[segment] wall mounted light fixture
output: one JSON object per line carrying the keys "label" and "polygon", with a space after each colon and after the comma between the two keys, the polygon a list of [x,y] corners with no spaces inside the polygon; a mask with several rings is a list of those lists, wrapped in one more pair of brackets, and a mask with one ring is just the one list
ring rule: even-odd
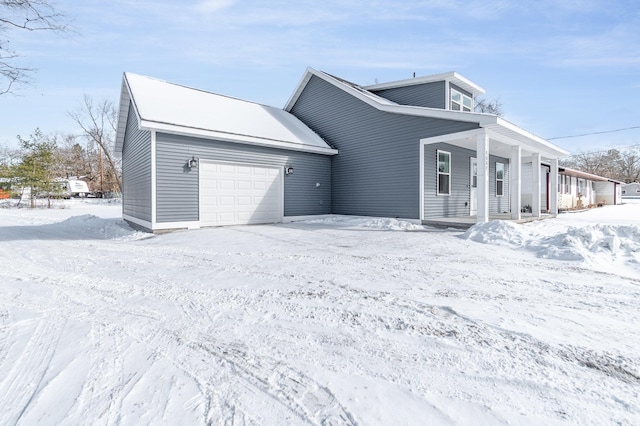
{"label": "wall mounted light fixture", "polygon": [[193,168],[198,166],[198,160],[193,156],[192,155],[192,159],[188,160],[188,162],[187,164],[189,168]]}
{"label": "wall mounted light fixture", "polygon": [[291,166],[285,166],[285,174],[288,175],[293,174],[294,172],[294,168]]}

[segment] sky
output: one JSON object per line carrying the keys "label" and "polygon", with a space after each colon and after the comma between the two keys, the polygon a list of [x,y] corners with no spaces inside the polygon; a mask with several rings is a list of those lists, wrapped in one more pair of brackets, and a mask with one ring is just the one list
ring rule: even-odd
{"label": "sky", "polygon": [[7,30],[0,35],[20,57],[11,64],[35,69],[29,85],[20,86],[11,95],[0,95],[0,146],[17,147],[17,134],[27,138],[38,127],[45,133],[80,133],[68,113],[79,110],[85,94],[96,100],[112,100],[117,106],[123,72],[133,72],[208,91],[283,108],[308,66],[362,85],[373,84],[450,71],[455,71],[487,90],[484,98],[501,102],[507,120],[543,138],[588,134],[635,127],[639,128],[551,141],[574,154],[640,144],[640,117],[636,100],[640,95],[640,10],[634,0],[539,0],[531,3],[518,0],[427,0],[423,1],[275,0],[219,0],[173,1],[122,0],[101,1],[51,0],[52,4],[66,16],[72,30],[64,34]]}

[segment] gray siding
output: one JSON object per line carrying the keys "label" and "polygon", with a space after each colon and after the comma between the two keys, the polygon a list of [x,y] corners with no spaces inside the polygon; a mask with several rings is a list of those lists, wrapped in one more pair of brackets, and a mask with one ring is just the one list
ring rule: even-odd
{"label": "gray siding", "polygon": [[402,105],[409,105],[434,108],[446,109],[446,100],[448,99],[446,95],[446,85],[444,81],[387,89],[377,91],[373,92],[380,96]]}
{"label": "gray siding", "polygon": [[[448,217],[470,216],[470,159],[477,156],[475,151],[443,143],[426,145],[424,152],[424,163],[425,167],[424,180],[424,219],[434,219]],[[509,159],[498,157],[491,155],[489,161],[489,214],[510,212],[509,181]],[[451,195],[437,195],[437,150],[451,152]],[[496,197],[496,182],[495,178],[496,162],[505,163],[504,196]]]}
{"label": "gray siding", "polygon": [[478,128],[478,124],[395,114],[379,111],[319,78],[313,75],[291,112],[338,150],[339,154],[332,158],[332,178],[333,182],[332,205],[333,213],[340,214],[411,218],[419,219],[419,139]]}
{"label": "gray siding", "polygon": [[152,218],[151,161],[151,131],[138,130],[138,122],[132,105],[130,105],[124,139],[122,157],[123,197],[123,213],[139,219],[151,222]]}
{"label": "gray siding", "polygon": [[[275,166],[293,166],[294,174],[284,176],[284,190],[285,194],[284,209],[285,216],[331,214],[331,160],[330,156],[212,140],[161,133],[156,134],[157,202],[157,222],[198,221],[199,215],[198,168],[190,169],[186,166],[187,160],[193,157],[209,160]],[[318,188],[315,183],[321,183]]]}

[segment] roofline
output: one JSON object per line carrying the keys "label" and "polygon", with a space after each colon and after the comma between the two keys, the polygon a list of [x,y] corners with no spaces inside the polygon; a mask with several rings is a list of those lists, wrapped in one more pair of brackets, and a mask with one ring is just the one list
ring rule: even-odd
{"label": "roofline", "polygon": [[480,95],[486,93],[482,87],[454,71],[453,71],[443,73],[394,81],[365,86],[363,86],[364,89],[373,91],[403,87],[441,81],[448,81],[470,92],[474,95]]}
{"label": "roofline", "polygon": [[305,152],[329,155],[334,155],[338,154],[338,150],[333,148],[324,148],[319,146],[303,145],[293,142],[281,140],[265,138],[247,135],[182,126],[166,123],[142,119],[139,123],[139,129],[186,136],[192,136],[215,140],[270,147]]}
{"label": "roofline", "polygon": [[[122,111],[122,105],[124,90],[126,88],[128,99],[132,105],[138,121],[138,130],[156,131],[187,136],[194,136],[231,142],[271,147],[303,152],[315,153],[329,155],[334,155],[338,154],[338,150],[331,148],[324,148],[319,146],[307,145],[302,145],[289,141],[275,139],[263,138],[255,136],[231,133],[184,126],[168,123],[144,119],[140,115],[134,97],[132,96],[130,87],[127,76],[132,73],[125,72],[123,75],[123,86],[120,99],[119,111]],[[122,133],[116,132],[116,144],[115,148],[117,157],[121,159],[124,140],[124,135],[126,123],[128,116],[128,104],[127,107],[127,115],[119,117],[118,125],[117,129],[123,128]],[[238,100],[262,106],[267,106],[261,104],[236,98],[173,83],[157,78],[142,76],[185,88]]]}
{"label": "roofline", "polygon": [[316,70],[312,68],[307,68],[306,72],[294,92],[285,106],[285,110],[290,112],[312,76],[316,76],[340,89],[347,92],[362,101],[379,110],[398,114],[420,116],[445,119],[483,124],[495,123],[497,116],[490,114],[446,110],[442,109],[394,104],[385,104],[380,102],[376,102],[373,98],[366,96],[338,79],[324,72]]}
{"label": "roofline", "polygon": [[524,137],[541,146],[546,153],[559,157],[569,155],[569,152],[536,135],[525,130],[496,115],[492,114],[448,110],[444,109],[381,103],[377,101],[372,97],[367,96],[349,85],[342,82],[329,74],[308,67],[298,86],[285,106],[285,110],[290,112],[312,76],[318,77],[353,96],[380,111],[404,115],[433,118],[465,122],[476,123],[481,127],[499,126]]}
{"label": "roofline", "polygon": [[566,167],[559,167],[560,171],[570,172],[566,174],[568,174],[577,177],[601,181],[607,181],[620,184],[624,184],[624,182],[602,176],[596,175],[591,173],[585,172],[579,170]]}
{"label": "roofline", "polygon": [[559,156],[566,156],[570,154],[570,152],[552,143],[547,140],[532,133],[508,121],[501,117],[497,116],[496,124],[518,133],[542,145],[547,149],[558,152]]}

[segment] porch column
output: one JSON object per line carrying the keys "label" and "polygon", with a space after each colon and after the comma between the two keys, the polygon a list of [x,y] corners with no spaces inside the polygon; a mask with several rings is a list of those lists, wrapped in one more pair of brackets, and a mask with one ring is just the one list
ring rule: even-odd
{"label": "porch column", "polygon": [[553,158],[550,162],[550,186],[549,190],[550,206],[550,214],[554,215],[558,215],[558,160]]}
{"label": "porch column", "polygon": [[521,220],[521,183],[522,185],[521,176],[522,162],[521,146],[517,145],[518,146],[512,146],[511,150],[510,167],[509,174],[510,178],[509,183],[511,202],[511,220]]}
{"label": "porch column", "polygon": [[541,168],[540,153],[534,153],[532,157],[532,213],[533,217],[541,217]]}
{"label": "porch column", "polygon": [[485,131],[477,136],[477,188],[477,223],[485,222],[489,221],[489,138]]}

